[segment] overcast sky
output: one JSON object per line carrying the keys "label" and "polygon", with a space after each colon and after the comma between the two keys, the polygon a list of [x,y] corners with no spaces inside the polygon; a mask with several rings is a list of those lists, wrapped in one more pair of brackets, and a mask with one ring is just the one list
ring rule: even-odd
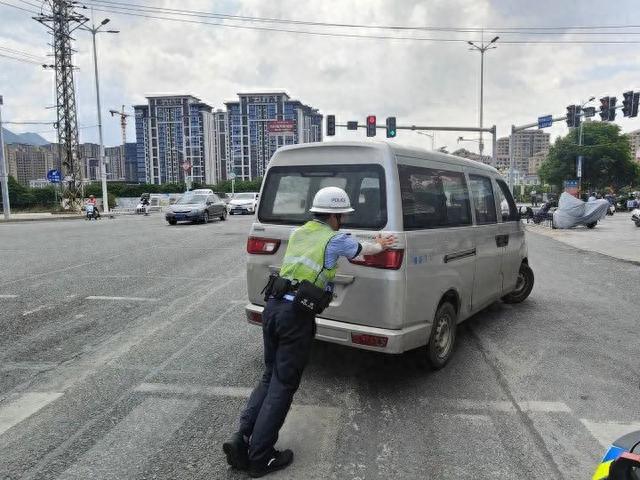
{"label": "overcast sky", "polygon": [[[98,46],[106,146],[120,144],[119,121],[108,114],[108,110],[125,104],[130,114],[132,105],[144,102],[145,93],[190,93],[219,109],[239,91],[279,89],[327,114],[335,114],[339,123],[376,114],[382,124],[387,115],[396,115],[399,124],[478,126],[480,56],[464,43],[440,43],[423,41],[335,38],[182,23],[95,11],[96,20],[111,17],[110,28],[122,31],[116,35],[99,35]],[[640,11],[637,0],[426,0],[336,0],[309,1],[289,0],[136,0],[140,4],[240,15],[355,24],[493,28],[592,25],[640,25]],[[511,124],[528,123],[545,114],[564,114],[566,105],[608,94],[622,97],[623,90],[640,89],[639,44],[617,45],[507,45],[502,41],[526,39],[589,39],[593,36],[536,35],[527,37],[501,33],[497,48],[485,56],[485,126],[496,124],[500,136],[507,135]],[[4,120],[53,121],[55,112],[44,108],[54,103],[54,74],[37,66],[0,57],[0,95],[4,95]],[[90,34],[78,31],[75,58],[79,125],[81,142],[97,141],[95,97]],[[0,46],[28,52],[45,58],[49,51],[47,30],[31,18],[31,14],[0,4]],[[366,31],[342,28],[330,31],[357,34],[395,35],[480,40],[480,33]],[[400,130],[396,142],[430,146],[430,138]],[[456,149],[458,133],[437,133],[436,145]],[[36,131],[52,141],[56,135],[46,126],[21,127],[8,125],[13,132]],[[624,119],[618,111],[618,122],[626,132],[640,128],[640,119]],[[564,122],[546,130],[554,136],[567,133]],[[340,131],[337,138],[360,138],[364,133]],[[640,35],[606,35],[606,39],[640,39]],[[36,9],[21,0],[2,0],[29,9]],[[128,127],[128,141],[135,141],[133,124]],[[467,148],[477,151],[477,143],[466,143]],[[485,32],[485,41],[496,35]]]}

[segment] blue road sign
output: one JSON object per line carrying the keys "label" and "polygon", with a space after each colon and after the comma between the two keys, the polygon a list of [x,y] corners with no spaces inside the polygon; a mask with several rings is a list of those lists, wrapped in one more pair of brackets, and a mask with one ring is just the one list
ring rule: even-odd
{"label": "blue road sign", "polygon": [[538,127],[539,129],[546,128],[552,126],[553,122],[552,115],[545,115],[547,116],[538,117]]}
{"label": "blue road sign", "polygon": [[60,171],[56,169],[54,169],[48,171],[47,176],[48,181],[52,183],[60,183],[61,181],[61,176],[62,176]]}

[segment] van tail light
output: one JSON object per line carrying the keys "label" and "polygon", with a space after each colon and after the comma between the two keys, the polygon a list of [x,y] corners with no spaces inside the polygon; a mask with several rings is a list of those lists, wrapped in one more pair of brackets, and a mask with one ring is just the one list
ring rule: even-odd
{"label": "van tail light", "polygon": [[357,344],[374,347],[383,348],[387,346],[388,341],[387,337],[365,334],[356,334],[352,333],[351,336],[352,343]]}
{"label": "van tail light", "polygon": [[276,253],[281,243],[281,241],[277,239],[273,239],[257,237],[250,236],[247,241],[247,252],[250,254],[255,254],[270,255]]}
{"label": "van tail light", "polygon": [[258,324],[262,324],[262,314],[259,312],[251,311],[247,311],[246,313],[248,321],[251,323]]}
{"label": "van tail light", "polygon": [[358,260],[353,259],[349,261],[353,264],[366,266],[376,268],[397,270],[401,267],[405,250],[399,249],[389,249],[375,255],[369,255],[361,257],[357,257]]}

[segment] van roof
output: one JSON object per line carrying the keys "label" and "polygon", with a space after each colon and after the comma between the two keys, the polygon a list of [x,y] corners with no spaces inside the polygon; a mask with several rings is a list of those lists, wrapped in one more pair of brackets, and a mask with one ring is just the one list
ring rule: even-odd
{"label": "van roof", "polygon": [[452,155],[416,147],[406,146],[395,143],[379,141],[343,141],[335,142],[318,142],[285,146],[280,148],[278,152],[287,152],[306,149],[329,149],[339,147],[359,147],[385,151],[397,155],[401,155],[414,158],[425,159],[447,163],[483,170],[499,175],[499,172],[493,167],[480,162]]}

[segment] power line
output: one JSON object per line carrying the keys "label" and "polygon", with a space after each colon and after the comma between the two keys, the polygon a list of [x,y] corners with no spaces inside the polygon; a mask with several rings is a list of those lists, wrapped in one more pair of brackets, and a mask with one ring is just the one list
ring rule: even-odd
{"label": "power line", "polygon": [[0,57],[2,57],[22,62],[37,65],[42,65],[42,62],[38,62],[38,61],[26,58],[22,58],[8,55],[6,54],[0,53]]}
{"label": "power line", "polygon": [[[383,40],[398,40],[432,42],[449,43],[467,43],[469,39],[449,38],[437,38],[417,37],[358,34],[314,31],[240,25],[233,25],[222,23],[215,23],[198,20],[152,15],[145,13],[133,13],[137,12],[148,12],[149,10],[136,9],[128,7],[103,7],[102,5],[86,2],[97,11],[136,17],[193,24],[250,30],[298,34],[316,36],[340,38],[374,39]],[[500,44],[526,45],[549,44],[640,44],[640,40],[503,40]]]}
{"label": "power line", "polygon": [[29,58],[40,61],[44,59],[38,55],[33,54],[19,50],[16,50],[11,48],[0,46],[0,50],[4,51],[6,53],[22,56]]}
{"label": "power line", "polygon": [[8,3],[4,2],[5,1],[0,1],[0,4],[18,9],[19,10],[20,10],[34,14],[38,14],[40,12],[30,10],[25,8]]}
{"label": "power line", "polygon": [[36,4],[28,1],[26,0],[15,0],[27,5],[41,10],[41,11],[44,10],[44,6],[45,2],[44,1],[39,5]]}
{"label": "power line", "polygon": [[445,27],[423,26],[379,25],[371,25],[347,23],[322,22],[266,17],[245,16],[192,10],[158,7],[132,3],[126,3],[110,0],[90,0],[86,3],[96,3],[122,9],[162,13],[189,16],[251,22],[289,24],[313,26],[389,30],[414,31],[436,31],[466,33],[477,33],[532,34],[541,35],[558,34],[562,35],[567,33],[596,35],[613,34],[640,34],[638,31],[630,32],[567,32],[567,30],[594,30],[640,28],[640,25],[617,25],[571,26],[515,27]]}

